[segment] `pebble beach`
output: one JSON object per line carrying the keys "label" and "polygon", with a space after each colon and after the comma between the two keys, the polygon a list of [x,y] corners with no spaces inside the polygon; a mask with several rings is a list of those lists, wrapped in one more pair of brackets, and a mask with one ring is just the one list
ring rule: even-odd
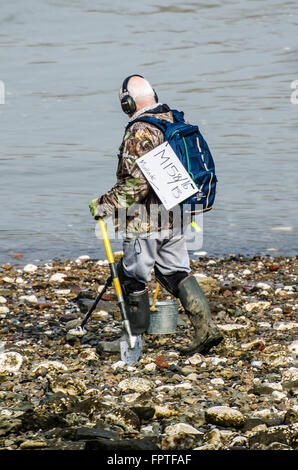
{"label": "pebble beach", "polygon": [[[107,260],[96,260],[84,255],[74,260],[57,260],[40,265],[2,264],[0,268],[0,450],[154,450],[158,451],[183,450],[296,450],[298,440],[298,406],[297,402],[298,364],[297,312],[298,308],[297,285],[298,262],[296,257],[246,256],[232,254],[224,258],[198,256],[191,260],[192,273],[196,276],[208,299],[213,317],[224,336],[224,341],[205,355],[182,356],[177,349],[191,342],[192,328],[184,312],[179,311],[176,333],[164,335],[143,335],[142,356],[136,364],[124,364],[118,352],[105,352],[98,344],[117,338],[121,331],[121,319],[114,290],[110,288],[103,297],[85,328],[87,333],[80,337],[72,334],[72,329],[81,322],[110,274]],[[149,285],[150,297],[154,295],[155,283],[154,277]],[[162,289],[159,294],[160,300],[171,297]]]}

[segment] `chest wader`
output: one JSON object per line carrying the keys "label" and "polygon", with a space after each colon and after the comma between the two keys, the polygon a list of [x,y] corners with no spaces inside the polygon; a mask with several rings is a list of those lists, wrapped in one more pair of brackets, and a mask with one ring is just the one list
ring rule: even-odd
{"label": "chest wader", "polygon": [[212,320],[211,313],[207,300],[203,291],[194,276],[190,275],[186,272],[177,272],[170,275],[163,275],[155,266],[155,276],[159,283],[174,296],[179,299],[195,331],[193,342],[186,348],[180,349],[180,353],[187,355],[193,354],[197,352],[203,354],[207,354],[212,347],[217,345],[224,339],[220,331]]}

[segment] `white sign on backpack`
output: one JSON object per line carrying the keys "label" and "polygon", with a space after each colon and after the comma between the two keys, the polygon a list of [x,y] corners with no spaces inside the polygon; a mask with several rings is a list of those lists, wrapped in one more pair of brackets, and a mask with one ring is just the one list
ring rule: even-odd
{"label": "white sign on backpack", "polygon": [[167,141],[135,160],[147,180],[167,210],[169,210],[187,199],[198,191],[198,189],[174,151]]}

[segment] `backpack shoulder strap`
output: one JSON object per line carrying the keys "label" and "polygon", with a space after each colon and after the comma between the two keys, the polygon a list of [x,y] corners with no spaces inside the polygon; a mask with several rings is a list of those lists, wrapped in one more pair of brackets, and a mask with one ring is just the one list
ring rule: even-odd
{"label": "backpack shoulder strap", "polygon": [[184,122],[184,113],[177,110],[171,110],[174,118],[174,122]]}
{"label": "backpack shoulder strap", "polygon": [[164,133],[169,124],[171,124],[170,122],[156,118],[157,117],[147,116],[143,116],[138,118],[128,123],[127,127],[126,125],[126,130],[128,130],[131,126],[137,122],[147,122],[147,123],[155,125],[157,127]]}
{"label": "backpack shoulder strap", "polygon": [[[146,122],[154,125],[160,129],[164,134],[166,130],[170,125],[173,125],[173,123],[166,120],[157,118],[153,116],[142,116],[128,123],[127,127],[126,125],[126,130],[134,124],[134,123],[139,122]],[[184,116],[183,112],[180,112],[176,110],[171,110],[173,115],[174,121],[174,123],[180,122],[184,122]]]}

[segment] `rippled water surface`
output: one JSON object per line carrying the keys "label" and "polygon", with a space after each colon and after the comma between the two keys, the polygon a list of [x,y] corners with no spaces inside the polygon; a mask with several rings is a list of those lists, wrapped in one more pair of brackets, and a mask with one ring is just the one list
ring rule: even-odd
{"label": "rippled water surface", "polygon": [[[0,105],[1,144],[0,163],[1,186],[0,261],[14,262],[13,254],[24,253],[23,261],[46,260],[55,257],[76,257],[84,253],[94,258],[104,256],[103,244],[95,237],[95,224],[89,213],[88,202],[111,188],[115,181],[118,148],[121,141],[126,118],[119,108],[118,89],[123,79],[133,73],[143,74],[152,82],[161,101],[184,111],[188,120],[198,123],[212,151],[216,164],[219,183],[215,209],[204,216],[204,244],[199,248],[211,255],[268,253],[297,254],[297,139],[298,105],[291,102],[291,83],[298,78],[297,28],[298,24],[298,4],[292,1],[238,0],[189,1],[182,3],[176,0],[157,2],[153,0],[123,2],[119,0],[106,1],[86,0],[16,0],[12,2],[2,2],[0,14],[0,79],[5,85],[5,103]],[[118,243],[113,243],[114,250],[122,247]]]}

